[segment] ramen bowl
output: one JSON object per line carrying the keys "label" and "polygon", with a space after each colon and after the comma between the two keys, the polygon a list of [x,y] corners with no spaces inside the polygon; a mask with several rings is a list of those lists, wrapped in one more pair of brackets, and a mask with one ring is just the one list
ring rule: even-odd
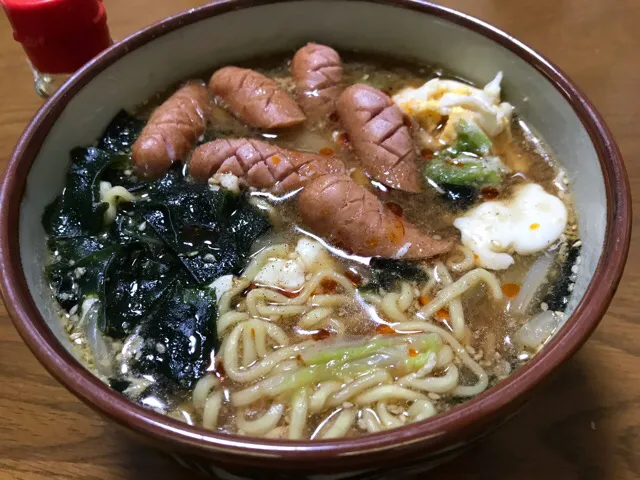
{"label": "ramen bowl", "polygon": [[[8,311],[25,342],[48,371],[86,404],[130,433],[173,455],[180,463],[221,477],[300,478],[328,475],[336,478],[390,476],[422,470],[445,460],[495,428],[519,410],[540,384],[582,346],[604,315],[620,279],[629,247],[631,212],[629,186],[622,159],[606,125],[589,101],[559,69],[517,40],[487,24],[457,12],[417,0],[338,1],[230,0],[204,6],[166,19],[119,42],[81,69],[41,108],[22,135],[10,159],[0,196],[0,256],[2,263],[2,292]],[[582,242],[581,263],[561,328],[531,361],[494,387],[439,416],[387,432],[339,440],[305,442],[268,440],[221,434],[188,425],[135,404],[105,385],[79,362],[65,334],[43,275],[46,256],[45,234],[40,221],[43,210],[61,190],[71,148],[93,142],[120,108],[132,108],[149,96],[210,67],[292,50],[310,40],[331,45],[340,50],[358,50],[438,65],[483,85],[498,71],[503,71],[505,97],[545,140],[571,178]]]}

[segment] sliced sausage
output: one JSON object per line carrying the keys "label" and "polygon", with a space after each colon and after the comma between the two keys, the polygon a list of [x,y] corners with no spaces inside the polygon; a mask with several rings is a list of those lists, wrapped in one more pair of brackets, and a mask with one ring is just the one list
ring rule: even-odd
{"label": "sliced sausage", "polygon": [[342,90],[342,82],[343,68],[339,54],[330,47],[313,43],[310,43],[296,51],[291,64],[291,72],[296,88],[296,99],[308,117],[319,118],[327,116],[335,110],[337,100]]}
{"label": "sliced sausage", "polygon": [[196,143],[198,139],[205,131],[207,122],[211,109],[209,93],[203,82],[191,81],[181,87],[153,112],[132,148],[132,159],[137,175],[146,179],[152,179],[160,177],[168,170],[173,162],[184,160]]}
{"label": "sliced sausage", "polygon": [[217,70],[210,79],[209,88],[225,105],[234,115],[250,126],[263,129],[270,129],[290,127],[304,122],[306,117],[290,95],[279,88],[275,81],[253,70],[229,66]]}
{"label": "sliced sausage", "polygon": [[420,259],[432,257],[448,251],[452,246],[452,240],[439,240],[431,237],[397,216],[380,202],[376,196],[347,176],[331,174],[313,179],[301,193],[298,202],[298,209],[304,223],[315,233],[355,254],[365,256],[377,256],[389,258]]}
{"label": "sliced sausage", "polygon": [[421,188],[421,180],[416,164],[416,156],[410,131],[403,121],[403,115],[401,111],[386,94],[372,87],[361,84],[356,84],[347,88],[340,97],[337,104],[337,111],[358,159],[368,173],[376,180],[390,187],[410,192],[419,192]]}
{"label": "sliced sausage", "polygon": [[230,173],[238,177],[247,184],[259,189],[267,189],[277,194],[288,192],[301,187],[311,179],[329,173],[343,173],[345,169],[344,164],[338,159],[317,154],[284,149],[261,141],[242,139],[219,139],[199,146],[194,152],[189,163],[189,172],[196,181],[205,181],[217,173]]}

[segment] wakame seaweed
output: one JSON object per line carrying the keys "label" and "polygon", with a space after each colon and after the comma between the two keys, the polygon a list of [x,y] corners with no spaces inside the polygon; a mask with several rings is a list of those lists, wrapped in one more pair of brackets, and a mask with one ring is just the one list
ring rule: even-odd
{"label": "wakame seaweed", "polygon": [[381,288],[387,291],[393,290],[401,280],[414,281],[424,281],[428,280],[428,275],[418,264],[403,260],[389,259],[375,257],[370,260],[371,278],[361,289],[373,291]]}
{"label": "wakame seaweed", "polygon": [[[45,274],[62,309],[81,312],[81,304],[90,296],[100,300],[99,328],[108,337],[124,341],[132,335],[139,335],[144,342],[140,354],[130,361],[131,368],[140,375],[151,375],[170,391],[191,387],[209,365],[211,352],[216,346],[216,301],[209,284],[222,274],[239,274],[246,265],[253,242],[271,228],[268,219],[243,196],[189,181],[178,164],[159,180],[146,183],[135,176],[130,157],[131,148],[144,123],[121,110],[109,125],[95,147],[78,147],[73,150],[64,190],[46,209],[42,219],[43,226],[49,237],[47,245],[52,257]],[[126,188],[136,196],[136,201],[119,204],[115,220],[106,225],[104,214],[109,204],[101,201],[100,181]],[[117,376],[109,380],[124,389],[128,379]]]}
{"label": "wakame seaweed", "polygon": [[43,218],[43,225],[47,234],[53,237],[75,237],[96,234],[103,228],[103,217],[108,205],[100,201],[100,190],[99,179],[111,161],[120,161],[120,157],[93,147],[78,147],[71,151],[71,162],[66,178],[64,191],[46,208]]}
{"label": "wakame seaweed", "polygon": [[188,389],[193,387],[196,380],[203,375],[210,363],[210,353],[217,343],[215,323],[216,317],[216,309],[215,294],[210,290],[190,288],[178,280],[150,313],[147,320],[142,326],[140,336],[146,340],[141,354],[132,367],[141,374],[152,372],[156,375],[156,379],[168,383],[167,389],[175,385]]}

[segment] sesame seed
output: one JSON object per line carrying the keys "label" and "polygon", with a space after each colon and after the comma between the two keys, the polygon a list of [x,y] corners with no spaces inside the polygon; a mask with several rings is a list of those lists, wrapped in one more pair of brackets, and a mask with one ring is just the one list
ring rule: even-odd
{"label": "sesame seed", "polygon": [[429,398],[433,400],[437,400],[441,398],[442,397],[438,394],[433,392],[429,392],[428,395]]}
{"label": "sesame seed", "polygon": [[542,302],[540,305],[541,310],[543,311],[547,311],[548,309],[549,308],[547,303],[546,302]]}
{"label": "sesame seed", "polygon": [[351,408],[355,405],[353,403],[349,402],[343,402],[342,405],[342,407],[346,409],[347,408]]}
{"label": "sesame seed", "polygon": [[141,222],[143,223],[139,224],[138,229],[140,231],[144,231],[146,227],[146,222]]}
{"label": "sesame seed", "polygon": [[476,351],[475,350],[472,346],[469,345],[465,347],[467,351],[470,355],[475,355]]}
{"label": "sesame seed", "polygon": [[575,286],[576,285],[572,283],[568,285],[568,290],[569,292],[573,292]]}
{"label": "sesame seed", "polygon": [[578,265],[573,265],[571,268],[571,272],[575,274],[576,273],[578,272]]}
{"label": "sesame seed", "polygon": [[166,348],[163,344],[158,342],[155,346],[156,350],[159,354],[163,354],[166,352]]}
{"label": "sesame seed", "polygon": [[578,240],[580,241],[576,241],[573,245],[573,247],[577,247],[575,248],[582,246],[582,241]]}

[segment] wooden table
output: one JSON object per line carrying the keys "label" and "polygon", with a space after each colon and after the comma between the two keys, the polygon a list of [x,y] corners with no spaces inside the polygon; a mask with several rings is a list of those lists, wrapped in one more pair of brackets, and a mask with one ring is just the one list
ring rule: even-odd
{"label": "wooden table", "polygon": [[[632,248],[623,282],[604,322],[583,350],[550,381],[520,415],[468,453],[433,473],[434,478],[593,479],[640,479],[640,321],[637,316],[640,309],[640,250]],[[155,451],[126,439],[53,380],[32,356],[15,331],[4,309],[0,304],[0,479],[90,478],[95,479],[187,478],[193,476]],[[444,4],[482,18],[511,33],[561,66],[584,90],[605,117],[623,152],[633,187],[640,184],[640,120],[640,56],[640,0],[446,0]],[[22,48],[13,41],[9,25],[2,15],[0,31],[0,170],[4,165],[17,138],[41,102],[34,92]],[[201,0],[105,0],[112,34],[117,39],[173,13],[205,3]],[[634,231],[632,247],[640,247],[640,231]],[[640,212],[640,204],[636,203],[634,220]]]}

